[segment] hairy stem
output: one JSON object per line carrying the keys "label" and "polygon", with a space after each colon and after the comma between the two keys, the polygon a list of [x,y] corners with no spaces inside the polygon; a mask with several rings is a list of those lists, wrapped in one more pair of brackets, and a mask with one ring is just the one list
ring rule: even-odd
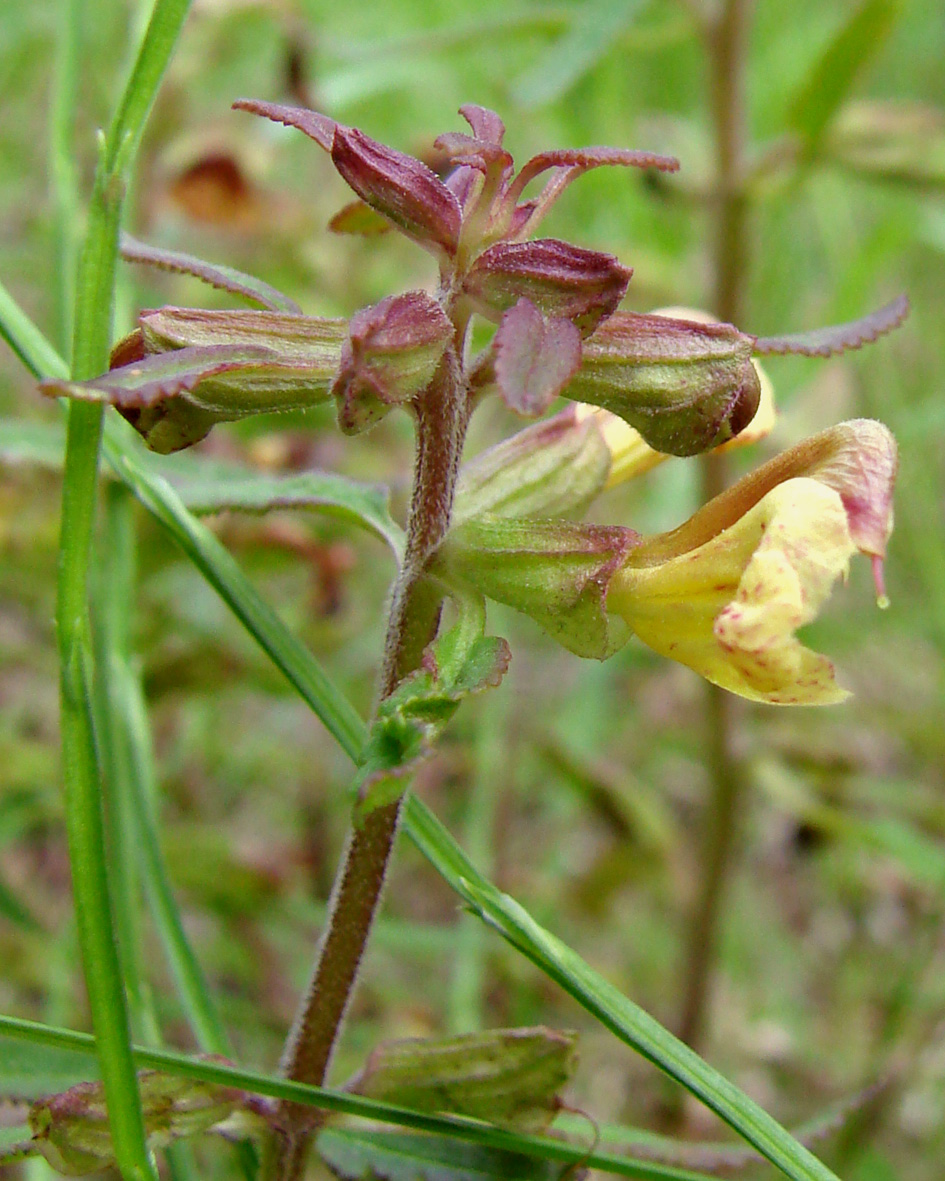
{"label": "hairy stem", "polygon": [[[737,323],[741,317],[747,271],[748,246],[746,228],[747,199],[744,182],[744,151],[745,139],[744,84],[747,28],[752,0],[725,0],[706,30],[716,162],[716,183],[712,201],[714,312],[722,320]],[[711,795],[703,831],[699,892],[692,917],[684,972],[685,990],[679,1029],[682,1040],[698,1051],[703,1041],[725,884],[731,865],[738,814],[742,800],[740,769],[733,748],[735,710],[733,698],[717,686],[705,683],[705,745]],[[726,456],[715,454],[702,457],[702,493],[706,501],[719,494],[727,484]]]}
{"label": "hairy stem", "polygon": [[[379,697],[387,697],[404,676],[416,668],[437,627],[442,598],[425,576],[426,563],[449,529],[454,489],[468,419],[467,395],[456,356],[450,349],[432,382],[416,401],[416,459],[404,563],[394,591],[387,630]],[[351,830],[335,882],[311,980],[286,1044],[281,1067],[287,1079],[317,1085],[323,1083],[354,988],[362,956],[377,912],[400,817],[401,800],[373,810]],[[300,1176],[318,1116],[312,1109],[284,1102],[277,1113],[277,1128],[263,1166],[266,1181],[283,1181]]]}

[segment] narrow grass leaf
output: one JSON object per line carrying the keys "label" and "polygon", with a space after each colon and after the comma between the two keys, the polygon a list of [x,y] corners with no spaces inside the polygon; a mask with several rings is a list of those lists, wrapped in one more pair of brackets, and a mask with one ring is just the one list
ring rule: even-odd
{"label": "narrow grass leaf", "polygon": [[511,944],[564,989],[617,1036],[696,1096],[793,1181],[837,1181],[837,1177],[762,1109],[636,1005],[632,1003],[558,939],[538,925],[519,904],[481,877],[433,814],[413,796],[407,800],[404,816],[405,828],[414,843],[481,918],[500,932]]}
{"label": "narrow grass leaf", "polygon": [[286,674],[328,729],[352,758],[357,758],[364,738],[364,723],[344,696],[338,691],[305,647],[291,634],[272,609],[251,585],[232,556],[215,535],[189,513],[178,495],[164,478],[150,473],[120,444],[118,431],[108,431],[105,453],[115,470],[145,506],[171,533],[194,563],[276,664]]}
{"label": "narrow grass leaf", "polygon": [[862,71],[882,50],[893,29],[901,8],[900,0],[862,0],[840,27],[819,57],[815,60],[797,91],[788,109],[788,125],[803,137],[810,151],[814,148],[837,111],[850,95]]}
{"label": "narrow grass leaf", "polygon": [[[489,1126],[480,1122],[428,1114],[350,1094],[263,1075],[212,1061],[195,1059],[175,1051],[134,1049],[134,1056],[139,1067],[158,1069],[207,1083],[239,1088],[250,1093],[295,1102],[327,1111],[400,1126],[509,1153],[565,1163],[574,1168],[595,1168],[644,1181],[713,1181],[707,1174],[655,1163],[630,1159],[616,1154],[591,1151],[555,1138],[521,1134]],[[70,1050],[94,1066],[95,1039],[90,1035],[0,1015],[0,1062],[5,1058],[8,1047],[20,1042]]]}
{"label": "narrow grass leaf", "polygon": [[591,0],[593,2],[574,6],[569,30],[553,43],[530,69],[519,77],[511,88],[513,99],[524,107],[534,107],[554,101],[564,95],[608,53],[613,49],[617,37],[635,18],[643,6],[643,0]]}

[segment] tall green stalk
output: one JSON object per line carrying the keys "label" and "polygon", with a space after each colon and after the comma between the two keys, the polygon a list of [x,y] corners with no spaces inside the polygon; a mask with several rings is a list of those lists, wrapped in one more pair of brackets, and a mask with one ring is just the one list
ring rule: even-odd
{"label": "tall green stalk", "polygon": [[[710,206],[713,240],[713,312],[719,319],[732,323],[740,323],[747,273],[746,198],[744,178],[745,123],[744,96],[746,37],[752,0],[726,0],[708,20],[704,30],[709,70],[712,120],[715,145],[715,187]],[[683,976],[684,994],[679,1029],[681,1040],[698,1051],[704,1040],[707,1011],[725,889],[734,851],[739,808],[743,800],[742,771],[734,751],[737,702],[724,690],[708,682],[704,684],[704,749],[711,794],[702,828],[698,893],[691,919]],[[705,504],[724,490],[728,479],[727,455],[709,454],[702,456],[702,500]]]}
{"label": "tall green stalk", "polygon": [[[129,1035],[129,1021],[108,878],[100,774],[92,705],[94,663],[89,616],[89,566],[96,507],[97,473],[103,414],[100,405],[72,403],[69,408],[62,507],[57,607],[63,771],[71,868],[82,958],[117,1162],[125,1181],[147,1181],[155,1176],[147,1147]],[[157,0],[143,41],[108,134],[101,139],[86,234],[77,269],[71,377],[83,381],[107,368],[120,219],[130,170],[144,124],[189,7],[189,0]],[[73,37],[80,24],[81,0],[74,0],[63,28]]]}

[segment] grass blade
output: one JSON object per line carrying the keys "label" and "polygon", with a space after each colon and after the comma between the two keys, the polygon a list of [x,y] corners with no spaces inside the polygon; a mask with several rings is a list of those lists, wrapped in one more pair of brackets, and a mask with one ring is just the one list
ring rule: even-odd
{"label": "grass blade", "polygon": [[417,798],[409,798],[404,815],[405,830],[416,845],[475,912],[564,989],[617,1036],[696,1096],[793,1181],[838,1181],[834,1174],[748,1097],[606,981],[569,948],[535,922],[519,904],[481,877],[434,815]]}
{"label": "grass blade", "polygon": [[[107,868],[101,787],[92,705],[94,665],[88,615],[91,542],[96,503],[98,459],[103,417],[101,406],[77,404],[70,405],[63,488],[57,610],[63,767],[70,860],[82,958],[118,1167],[126,1181],[150,1181],[156,1175],[146,1145],[135,1070],[130,1048],[129,1020]],[[189,6],[189,0],[156,0],[147,30],[107,138],[101,142],[84,244],[77,271],[72,376],[81,382],[107,367],[114,293],[118,233],[127,178],[143,126]],[[64,23],[65,36],[76,36],[82,0],[73,0],[73,15]],[[64,126],[61,112],[56,125]]]}
{"label": "grass blade", "polygon": [[[180,1076],[215,1084],[236,1087],[249,1092],[333,1112],[399,1126],[500,1150],[581,1167],[593,1167],[641,1181],[713,1181],[705,1173],[628,1158],[615,1154],[588,1150],[550,1137],[519,1134],[474,1121],[419,1112],[340,1091],[306,1085],[210,1061],[195,1059],[170,1050],[150,1050],[134,1047],[134,1059],[139,1068],[162,1069]],[[96,1040],[90,1035],[0,1015],[0,1050],[5,1039],[85,1054],[93,1064]]]}

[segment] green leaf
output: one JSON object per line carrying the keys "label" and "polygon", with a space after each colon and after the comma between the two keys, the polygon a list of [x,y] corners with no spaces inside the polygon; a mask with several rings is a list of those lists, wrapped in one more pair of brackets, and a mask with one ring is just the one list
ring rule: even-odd
{"label": "green leaf", "polygon": [[333,1127],[321,1132],[315,1142],[315,1151],[334,1173],[347,1181],[482,1181],[551,1181],[562,1176],[565,1171],[561,1165],[509,1152],[468,1143],[448,1137],[423,1135],[368,1128]]}
{"label": "green leaf", "polygon": [[262,281],[228,266],[208,263],[188,254],[152,247],[124,233],[120,237],[120,254],[127,261],[147,264],[166,271],[190,275],[216,288],[228,291],[270,310],[301,315],[301,308],[290,298]]}
{"label": "green leaf", "polygon": [[636,17],[643,4],[640,0],[594,0],[574,7],[570,29],[546,50],[534,65],[514,82],[511,88],[513,99],[524,107],[536,107],[562,97],[604,56],[614,48],[615,39]]}
{"label": "green leaf", "polygon": [[816,144],[841,105],[848,97],[861,73],[872,59],[880,52],[891,33],[901,9],[900,0],[862,0],[839,29],[809,70],[788,109],[788,125],[805,139],[809,150]]}
{"label": "green leaf", "polygon": [[166,480],[151,473],[119,438],[117,423],[106,423],[105,454],[117,474],[178,542],[200,571],[295,687],[349,755],[356,761],[364,735],[364,724],[352,705],[331,683],[311,654],[289,631],[248,580],[231,554],[213,533],[188,512],[178,495]]}
{"label": "green leaf", "polygon": [[505,639],[484,636],[485,614],[481,596],[468,597],[457,591],[460,621],[426,649],[421,668],[406,678],[380,704],[365,747],[361,769],[355,785],[358,796],[354,816],[359,823],[370,811],[401,796],[420,763],[431,753],[437,736],[450,720],[464,697],[498,685],[508,668],[511,654]]}
{"label": "green leaf", "polygon": [[[390,490],[380,485],[369,485],[335,473],[311,471],[292,475],[271,474],[239,463],[195,455],[154,456],[142,451],[137,460],[150,474],[167,479],[188,509],[199,515],[228,510],[258,513],[276,509],[308,508],[322,511],[365,528],[386,542],[399,559],[403,552],[403,532],[389,514]],[[63,469],[64,432],[60,424],[0,419],[0,464],[37,466],[53,470]]]}
{"label": "green leaf", "polygon": [[[561,1139],[518,1134],[477,1122],[417,1112],[353,1095],[271,1077],[222,1064],[217,1061],[194,1059],[175,1051],[134,1049],[137,1065],[157,1068],[188,1078],[322,1109],[405,1127],[532,1158],[565,1163],[572,1167],[597,1167],[616,1174],[646,1181],[713,1181],[704,1174],[665,1165],[638,1161],[569,1144]],[[94,1064],[94,1038],[84,1034],[0,1015],[0,1050],[6,1043],[18,1040],[72,1050]]]}
{"label": "green leaf", "polygon": [[249,512],[263,512],[274,509],[311,508],[320,510],[367,529],[386,542],[397,557],[403,553],[403,532],[389,514],[390,492],[384,486],[367,484],[333,473],[314,471],[289,475],[275,475],[235,463],[188,455],[176,455],[153,461],[153,471],[167,479],[178,492],[187,508],[199,515],[228,509]]}
{"label": "green leaf", "polygon": [[345,1088],[370,1098],[395,1102],[416,1110],[468,1116],[517,1131],[534,1132],[546,1130],[560,1107],[559,1090],[571,1080],[576,1064],[576,1034],[539,1027],[514,1029],[497,1029],[445,1038],[412,1038],[382,1043],[372,1051],[362,1071]]}

